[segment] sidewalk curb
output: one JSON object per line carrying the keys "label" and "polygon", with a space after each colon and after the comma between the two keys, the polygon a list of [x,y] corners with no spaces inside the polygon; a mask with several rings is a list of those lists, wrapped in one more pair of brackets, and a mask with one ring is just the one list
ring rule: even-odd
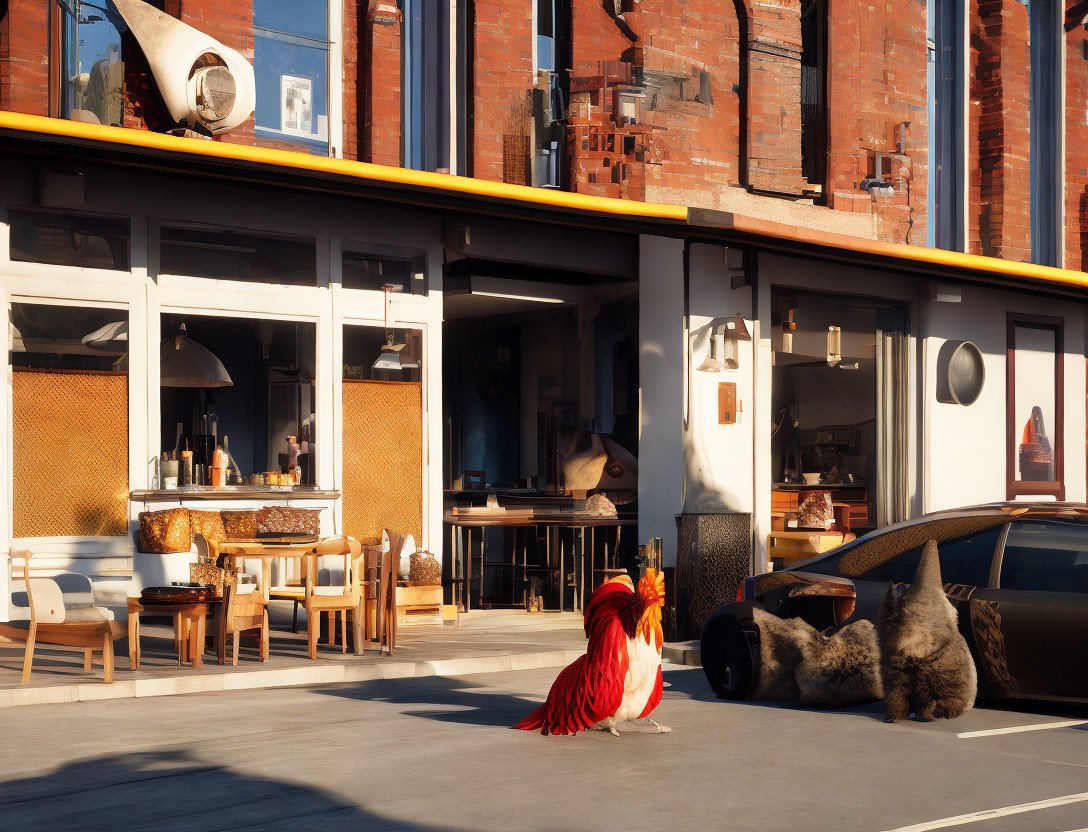
{"label": "sidewalk curb", "polygon": [[584,648],[550,651],[427,661],[402,661],[392,660],[369,664],[330,664],[228,673],[178,675],[164,678],[118,679],[107,685],[100,681],[53,686],[0,689],[0,709],[24,706],[178,695],[182,694],[346,683],[434,676],[444,677],[565,666],[585,653]]}
{"label": "sidewalk curb", "polygon": [[701,667],[701,655],[700,644],[698,640],[664,644],[662,648],[662,659],[673,663],[695,667]]}

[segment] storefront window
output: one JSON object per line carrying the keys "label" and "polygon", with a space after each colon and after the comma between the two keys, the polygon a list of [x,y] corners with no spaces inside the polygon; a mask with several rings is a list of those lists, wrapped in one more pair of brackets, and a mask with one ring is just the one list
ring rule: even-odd
{"label": "storefront window", "polygon": [[343,251],[342,286],[349,289],[376,290],[380,291],[387,287],[392,287],[396,292],[423,295],[427,295],[427,285],[425,271],[425,260],[424,256],[410,257],[399,257],[383,256],[367,253]]}
{"label": "storefront window", "polygon": [[343,379],[348,380],[376,380],[417,382],[421,381],[422,347],[422,331],[412,329],[391,329],[387,331],[379,327],[363,326],[347,326],[344,331],[343,350]]}
{"label": "storefront window", "polygon": [[12,434],[13,532],[15,537],[118,536],[128,534],[128,314],[123,310],[22,303],[12,303],[9,324],[9,346],[12,369]]}
{"label": "storefront window", "polygon": [[1052,495],[1064,500],[1063,463],[1063,327],[1060,319],[1010,315],[1008,319],[1007,444],[1007,497]]}
{"label": "storefront window", "polygon": [[129,267],[129,223],[128,219],[96,217],[75,214],[11,209],[9,213],[10,240],[9,249],[11,260],[69,266],[127,271]]}
{"label": "storefront window", "polygon": [[62,117],[84,122],[117,126],[122,125],[123,115],[124,65],[121,59],[121,32],[126,30],[123,23],[105,0],[94,3],[77,0],[57,0],[59,11],[60,70],[59,89],[60,93],[59,110]]}
{"label": "storefront window", "polygon": [[254,65],[256,84],[256,101],[255,118],[257,133],[299,145],[301,149],[319,155],[329,155],[328,124],[328,74],[329,52],[326,2],[297,3],[290,0],[254,0]]}
{"label": "storefront window", "polygon": [[[316,325],[312,323],[171,314],[163,314],[160,360],[161,408],[161,440],[165,461],[182,460],[184,451],[192,452],[193,485],[305,486],[314,484]],[[217,452],[223,463],[224,473],[215,473]]]}
{"label": "storefront window", "polygon": [[160,269],[161,273],[251,282],[311,286],[316,286],[316,240],[311,237],[299,237],[282,234],[269,234],[245,230],[183,225],[163,225],[160,234]]}

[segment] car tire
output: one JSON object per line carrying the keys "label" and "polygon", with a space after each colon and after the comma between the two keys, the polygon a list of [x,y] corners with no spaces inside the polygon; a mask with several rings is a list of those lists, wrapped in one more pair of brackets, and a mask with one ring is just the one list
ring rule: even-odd
{"label": "car tire", "polygon": [[755,676],[754,660],[747,636],[740,621],[730,615],[723,615],[709,622],[701,637],[701,660],[708,682],[719,699],[742,700],[750,696]]}

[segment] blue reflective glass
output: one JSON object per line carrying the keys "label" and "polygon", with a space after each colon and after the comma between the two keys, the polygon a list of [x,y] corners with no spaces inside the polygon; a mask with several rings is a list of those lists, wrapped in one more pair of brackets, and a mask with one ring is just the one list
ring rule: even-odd
{"label": "blue reflective glass", "polygon": [[309,46],[287,41],[258,29],[254,41],[254,65],[256,84],[255,123],[259,131],[285,140],[303,143],[316,153],[328,148],[327,66],[328,62],[328,48]]}
{"label": "blue reflective glass", "polygon": [[324,41],[327,40],[327,4],[323,2],[290,0],[253,0],[254,27],[281,32]]}
{"label": "blue reflective glass", "polygon": [[75,0],[66,0],[60,3],[62,64],[65,77],[61,79],[62,115],[70,118],[75,110],[81,111],[80,120],[96,120],[103,124],[120,124],[123,69],[113,66],[121,64],[121,33],[124,29],[123,21],[103,3],[88,3]]}

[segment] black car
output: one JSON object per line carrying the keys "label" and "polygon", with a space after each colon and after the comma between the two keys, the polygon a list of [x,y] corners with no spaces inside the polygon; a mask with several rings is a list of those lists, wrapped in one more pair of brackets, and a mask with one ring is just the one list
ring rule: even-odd
{"label": "black car", "polygon": [[711,686],[720,698],[743,699],[749,696],[759,675],[759,632],[751,613],[757,606],[781,618],[801,617],[818,629],[836,628],[862,618],[874,622],[890,582],[910,583],[927,540],[937,540],[944,588],[959,615],[959,627],[972,651],[978,672],[980,698],[1088,702],[1088,504],[1048,503],[1003,503],[942,512],[874,531],[819,557],[787,569],[745,579],[739,587],[736,602],[722,606],[707,618],[701,636],[702,665]]}

